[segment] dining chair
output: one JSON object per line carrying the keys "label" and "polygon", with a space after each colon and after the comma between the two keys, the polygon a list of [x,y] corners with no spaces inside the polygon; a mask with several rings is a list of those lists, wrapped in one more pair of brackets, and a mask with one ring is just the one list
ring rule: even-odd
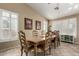
{"label": "dining chair", "polygon": [[56,47],[57,43],[57,39],[58,38],[54,37],[53,36],[57,36],[56,35],[53,31],[52,34],[52,35],[53,38],[51,38],[52,45],[55,49]]}
{"label": "dining chair", "polygon": [[52,38],[55,34],[54,32],[50,31],[49,30],[46,34],[46,36],[50,38],[51,42],[51,47],[52,45],[55,49],[56,47],[56,37]]}
{"label": "dining chair", "polygon": [[51,45],[50,38],[49,40],[46,36],[45,39],[46,40],[39,42],[42,44],[38,45],[38,49],[42,49],[40,50],[43,51],[45,57],[47,51],[49,54],[50,56],[51,54]]}
{"label": "dining chair", "polygon": [[57,41],[57,46],[61,45],[60,44],[60,36],[59,31],[56,31],[56,35]]}
{"label": "dining chair", "polygon": [[21,48],[21,55],[22,57],[24,51],[27,57],[29,51],[34,50],[34,46],[30,44],[31,43],[27,41],[25,35],[26,34],[22,31],[17,32],[19,33],[19,37]]}

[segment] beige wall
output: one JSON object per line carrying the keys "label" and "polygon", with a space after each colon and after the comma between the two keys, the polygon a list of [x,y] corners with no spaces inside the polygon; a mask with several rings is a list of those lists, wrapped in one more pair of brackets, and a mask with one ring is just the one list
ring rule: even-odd
{"label": "beige wall", "polygon": [[68,18],[72,18],[76,17],[77,19],[77,38],[75,40],[75,44],[79,44],[79,14],[74,14],[76,15],[67,16],[56,19],[52,20],[49,21],[49,25],[52,25],[53,21],[57,21],[64,20]]}
{"label": "beige wall", "polygon": [[[43,23],[44,21],[47,22],[47,20],[45,18],[39,15],[38,13],[35,12],[31,7],[28,6],[28,5],[25,5],[25,4],[20,4],[20,3],[14,4],[12,3],[12,4],[11,3],[9,4],[8,2],[7,4],[0,3],[0,9],[5,9],[11,11],[17,12],[19,14],[19,20],[18,20],[19,25],[18,26],[19,26],[19,30],[24,30],[26,34],[26,36],[28,38],[32,37],[32,30],[34,30],[35,29],[35,20],[38,20],[41,21],[41,24],[42,26],[41,26],[41,30],[39,31],[40,32],[41,30],[43,30],[44,27],[43,27]],[[29,18],[33,20],[33,29],[32,30],[26,30],[24,29],[24,18],[26,17],[26,18]],[[8,44],[6,45],[6,44],[4,45],[4,43],[3,44],[1,43],[2,45],[0,45],[0,47],[4,47],[7,46]],[[8,42],[9,43],[9,42]],[[10,45],[10,44],[9,45]]]}
{"label": "beige wall", "polygon": [[[33,31],[35,28],[35,20],[37,20],[41,21],[41,25],[44,25],[43,24],[44,21],[46,21],[46,19],[38,14],[31,8],[28,6],[24,4],[21,4],[17,3],[19,4],[15,4],[11,3],[13,4],[9,3],[11,4],[7,3],[9,4],[0,4],[0,8],[3,9],[5,9],[13,11],[19,13],[19,30],[23,30],[26,32],[27,37],[33,36],[32,35],[32,30],[24,30],[24,19],[25,17],[28,18],[32,19],[33,21]],[[42,31],[43,27],[43,26],[42,26],[41,29]]]}

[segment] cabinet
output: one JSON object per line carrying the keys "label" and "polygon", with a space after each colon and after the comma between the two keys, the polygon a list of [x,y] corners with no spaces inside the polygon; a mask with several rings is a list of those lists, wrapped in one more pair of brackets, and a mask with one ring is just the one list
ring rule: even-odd
{"label": "cabinet", "polygon": [[72,35],[62,35],[60,36],[61,40],[61,41],[65,42],[74,43],[74,36]]}

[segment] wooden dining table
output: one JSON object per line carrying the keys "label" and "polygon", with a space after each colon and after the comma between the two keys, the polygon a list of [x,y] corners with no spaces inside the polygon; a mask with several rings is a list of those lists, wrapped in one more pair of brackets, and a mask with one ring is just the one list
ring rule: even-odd
{"label": "wooden dining table", "polygon": [[[34,46],[35,51],[35,55],[37,55],[37,47],[39,44],[43,44],[41,42],[45,41],[45,39],[49,39],[50,37],[45,38],[45,36],[38,36],[36,37],[29,37],[31,38],[26,40],[29,42],[33,42],[32,43]],[[51,37],[53,38],[57,37],[55,36],[55,35]]]}

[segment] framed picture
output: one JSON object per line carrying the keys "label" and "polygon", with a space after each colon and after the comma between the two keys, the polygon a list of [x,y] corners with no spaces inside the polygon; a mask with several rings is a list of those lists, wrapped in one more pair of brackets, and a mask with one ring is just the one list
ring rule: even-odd
{"label": "framed picture", "polygon": [[25,21],[24,28],[27,29],[32,29],[32,19],[26,18],[24,18],[24,23]]}
{"label": "framed picture", "polygon": [[36,21],[36,30],[40,30],[41,28],[41,21]]}

